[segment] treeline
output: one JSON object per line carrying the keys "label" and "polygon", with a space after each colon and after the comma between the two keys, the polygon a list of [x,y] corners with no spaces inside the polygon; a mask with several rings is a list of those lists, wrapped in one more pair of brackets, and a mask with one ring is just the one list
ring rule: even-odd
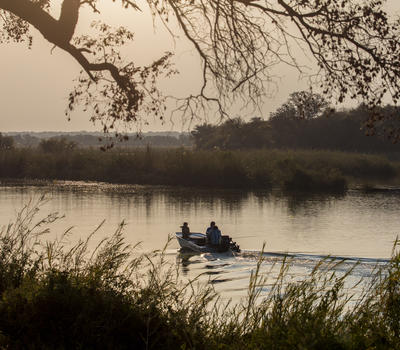
{"label": "treeline", "polygon": [[399,176],[399,163],[389,161],[385,157],[352,153],[321,151],[303,151],[267,150],[249,151],[197,150],[181,148],[173,149],[148,148],[102,152],[98,149],[69,149],[65,146],[64,150],[53,152],[45,152],[34,149],[17,149],[0,152],[0,178],[100,181],[114,183],[186,186],[217,188],[268,189],[278,187],[287,190],[344,192],[349,181],[359,183],[391,182]]}
{"label": "treeline", "polygon": [[226,150],[283,149],[321,150],[366,153],[400,154],[400,144],[392,142],[398,134],[395,130],[400,130],[400,109],[392,106],[387,106],[374,111],[376,118],[376,123],[372,126],[367,122],[372,112],[363,105],[348,110],[334,111],[323,97],[317,94],[305,91],[300,91],[291,94],[288,100],[265,120],[257,117],[247,122],[239,118],[227,120],[220,125],[206,124],[199,125],[190,133],[161,134],[153,133],[139,137],[133,134],[116,137],[106,138],[100,133],[90,134],[86,133],[80,134],[61,133],[55,136],[51,133],[25,134],[18,134],[10,136],[0,136],[0,149],[8,149],[22,147],[49,149],[53,143],[56,150],[62,143],[70,148],[102,148],[109,149],[110,144],[114,148],[163,147],[167,148],[192,147],[203,150],[217,149]]}
{"label": "treeline", "polygon": [[154,135],[154,133],[147,134],[142,135],[130,134],[120,140],[114,136],[105,137],[105,135],[100,133],[91,134],[85,133],[79,134],[59,133],[61,134],[51,133],[38,133],[37,137],[35,133],[19,133],[11,135],[0,135],[0,149],[2,146],[2,140],[7,140],[8,144],[8,148],[33,148],[37,147],[41,148],[43,143],[53,143],[55,144],[61,140],[64,144],[74,145],[74,148],[100,148],[112,143],[114,148],[120,148],[143,147],[149,146],[156,147],[179,147],[183,146],[188,147],[192,146],[191,136],[188,134],[165,135],[161,133],[160,135]]}
{"label": "treeline", "polygon": [[[72,247],[65,243],[66,235],[54,241],[40,241],[41,234],[48,232],[50,224],[56,219],[55,215],[50,215],[41,220],[35,217],[38,206],[26,206],[14,223],[0,227],[0,348],[5,349],[155,349],[165,350],[192,349],[202,350],[307,349],[311,350],[328,349],[352,350],[357,349],[400,349],[400,255],[394,251],[392,259],[370,277],[370,282],[363,280],[353,284],[363,289],[358,294],[345,282],[352,269],[334,259],[315,260],[315,268],[300,280],[294,280],[288,269],[289,259],[284,262],[274,284],[258,272],[260,265],[268,263],[260,258],[255,272],[250,278],[247,298],[233,306],[218,297],[211,285],[198,286],[195,280],[191,283],[182,280],[174,262],[168,262],[165,251],[141,254],[133,250],[125,243],[121,225],[115,234],[109,234],[92,252],[88,248],[88,241],[82,240]],[[266,291],[265,297],[259,294]]]}
{"label": "treeline", "polygon": [[[239,118],[228,120],[220,125],[203,124],[196,127],[192,134],[195,146],[199,149],[223,149],[227,150],[271,148],[280,149],[313,149],[352,152],[367,153],[391,153],[400,152],[400,144],[395,144],[383,134],[383,126],[379,127],[383,135],[366,136],[370,131],[364,124],[369,112],[364,106],[342,111],[334,111],[328,108],[313,115],[300,116],[295,108],[281,108],[271,115],[270,120],[264,120],[260,118],[254,118],[249,122],[245,122]],[[400,112],[393,107],[389,106],[380,110],[379,113],[392,119],[393,115],[400,116]]]}

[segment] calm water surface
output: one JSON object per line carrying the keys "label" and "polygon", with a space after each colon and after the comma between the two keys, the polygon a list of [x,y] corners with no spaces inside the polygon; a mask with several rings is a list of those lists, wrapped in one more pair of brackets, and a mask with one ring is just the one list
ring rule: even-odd
{"label": "calm water surface", "polygon": [[194,277],[202,273],[201,280],[214,284],[225,296],[234,298],[245,296],[250,273],[254,268],[262,246],[266,242],[264,270],[269,271],[271,264],[282,260],[286,252],[293,258],[292,277],[296,279],[308,274],[320,257],[330,255],[337,259],[346,258],[344,269],[361,259],[352,275],[355,279],[363,276],[368,277],[375,265],[385,264],[390,257],[394,240],[399,233],[400,191],[388,191],[366,194],[356,191],[349,191],[345,196],[307,195],[287,196],[277,193],[270,193],[161,188],[157,187],[138,187],[114,186],[102,184],[64,183],[50,186],[0,186],[0,227],[12,221],[16,213],[31,199],[45,193],[49,201],[43,205],[41,212],[42,216],[50,212],[58,212],[66,216],[53,225],[49,238],[58,236],[70,226],[74,226],[72,241],[86,237],[105,219],[104,224],[93,241],[93,246],[102,238],[111,234],[123,219],[127,225],[125,230],[127,242],[133,243],[142,242],[140,250],[149,251],[160,248],[166,243],[168,235],[178,230],[183,221],[188,221],[192,232],[204,232],[211,219],[216,221],[223,234],[229,234],[241,245],[242,253],[234,257],[207,254],[190,256],[179,254],[177,242],[172,241],[168,249],[168,256],[179,264],[183,276]]}

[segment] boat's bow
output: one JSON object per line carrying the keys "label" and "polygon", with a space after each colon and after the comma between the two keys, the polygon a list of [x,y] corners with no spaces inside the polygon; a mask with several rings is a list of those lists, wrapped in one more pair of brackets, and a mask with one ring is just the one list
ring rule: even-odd
{"label": "boat's bow", "polygon": [[191,233],[187,239],[182,238],[182,233],[178,232],[176,232],[176,237],[181,247],[182,248],[192,250],[198,252],[204,252],[206,251],[206,247],[205,242],[206,237],[204,234],[200,233]]}

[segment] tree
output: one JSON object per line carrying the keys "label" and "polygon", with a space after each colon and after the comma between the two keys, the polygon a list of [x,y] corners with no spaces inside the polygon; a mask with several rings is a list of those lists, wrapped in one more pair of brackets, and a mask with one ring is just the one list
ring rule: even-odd
{"label": "tree", "polygon": [[[395,104],[400,98],[400,76],[398,22],[389,18],[380,0],[279,0],[273,1],[247,0],[148,0],[142,3],[149,8],[154,17],[160,18],[172,33],[180,32],[190,41],[202,61],[203,81],[198,93],[181,100],[177,110],[185,114],[196,115],[198,110],[209,104],[214,104],[222,116],[226,115],[227,108],[232,102],[241,99],[244,104],[258,104],[267,92],[273,78],[272,69],[280,62],[302,69],[292,48],[297,45],[309,53],[319,68],[310,78],[311,85],[317,87],[327,95],[341,101],[348,97],[362,99],[370,109],[381,104],[384,96],[389,94]],[[147,66],[139,67],[132,62],[125,62],[120,54],[119,47],[134,37],[126,28],[118,28],[114,31],[110,26],[96,22],[93,27],[100,33],[92,38],[88,35],[76,36],[75,32],[81,8],[88,5],[97,14],[99,0],[63,0],[59,19],[54,18],[50,12],[50,0],[0,0],[0,40],[33,43],[29,28],[34,27],[51,43],[70,54],[82,67],[83,72],[69,98],[68,111],[73,110],[79,103],[91,110],[91,120],[101,120],[106,131],[113,128],[118,122],[131,123],[151,114],[164,118],[166,98],[157,87],[157,80],[162,74],[168,76],[176,72],[171,64],[171,53],[167,53]],[[139,7],[135,0],[112,0],[128,10],[137,11]],[[373,114],[370,119],[372,127],[379,117]]]}
{"label": "tree", "polygon": [[291,148],[295,148],[299,146],[299,140],[302,140],[306,142],[304,132],[306,131],[304,124],[324,114],[330,105],[321,95],[307,91],[300,91],[290,94],[288,101],[278,108],[275,112],[271,113],[270,120],[274,140],[276,146],[281,146]]}
{"label": "tree", "polygon": [[215,140],[215,133],[217,129],[217,127],[206,123],[201,125],[197,125],[191,133],[191,135],[193,138],[196,148],[201,149],[210,149],[214,147],[215,145],[214,138]]}
{"label": "tree", "polygon": [[314,93],[306,91],[298,91],[290,94],[288,101],[286,102],[280,107],[275,112],[271,113],[271,119],[278,119],[282,120],[295,119],[302,119],[309,120],[313,118],[321,116],[328,108],[329,104],[324,97],[319,94]]}

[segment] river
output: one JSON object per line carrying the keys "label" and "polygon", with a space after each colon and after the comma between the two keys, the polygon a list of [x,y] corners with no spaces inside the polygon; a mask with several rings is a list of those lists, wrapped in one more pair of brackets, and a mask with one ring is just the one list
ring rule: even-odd
{"label": "river", "polygon": [[216,221],[223,234],[229,234],[241,247],[242,253],[234,257],[202,255],[180,255],[177,242],[173,240],[168,247],[167,255],[179,265],[182,275],[192,278],[201,274],[200,280],[211,283],[227,298],[240,298],[245,295],[251,271],[253,271],[264,242],[265,246],[263,271],[268,271],[273,262],[281,262],[287,254],[293,261],[292,277],[301,278],[308,274],[321,257],[331,256],[335,259],[345,258],[345,266],[350,268],[355,262],[359,261],[352,274],[355,279],[369,276],[377,264],[386,264],[391,255],[393,244],[399,232],[400,190],[380,191],[368,194],[353,189],[344,195],[285,195],[279,192],[247,192],[232,190],[207,190],[142,186],[118,186],[106,184],[73,182],[39,185],[0,185],[0,227],[12,221],[18,211],[30,200],[39,198],[44,193],[48,200],[42,207],[39,216],[52,212],[58,212],[66,216],[53,224],[48,239],[60,236],[67,227],[73,226],[71,241],[87,237],[104,219],[105,222],[93,240],[93,247],[102,238],[110,235],[122,220],[126,221],[125,233],[127,242],[134,244],[141,241],[140,250],[146,252],[164,247],[169,234],[176,232],[184,221],[188,222],[192,232],[204,232],[211,220]]}

